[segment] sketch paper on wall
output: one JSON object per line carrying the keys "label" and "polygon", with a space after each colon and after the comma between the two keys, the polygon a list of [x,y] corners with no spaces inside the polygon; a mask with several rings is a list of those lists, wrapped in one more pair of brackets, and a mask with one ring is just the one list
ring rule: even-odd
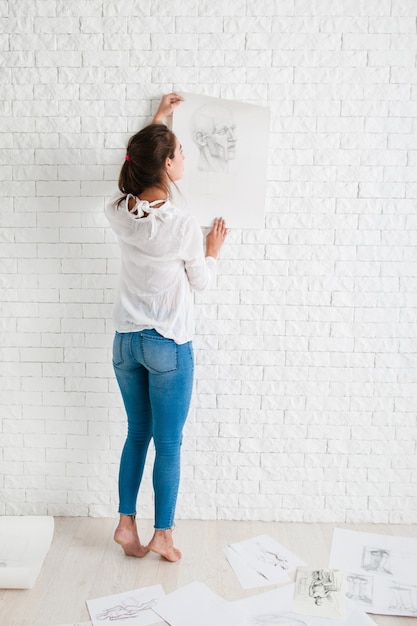
{"label": "sketch paper on wall", "polygon": [[332,569],[321,569],[299,568],[297,572],[296,582],[293,605],[293,611],[297,613],[320,617],[339,619],[344,619],[346,615],[345,576],[343,571]]}
{"label": "sketch paper on wall", "polygon": [[171,626],[220,626],[245,626],[245,617],[238,607],[220,597],[204,584],[200,582],[193,582],[166,596],[157,603],[153,610]]}
{"label": "sketch paper on wall", "polygon": [[92,600],[87,600],[87,605],[93,626],[104,626],[107,624],[119,624],[125,626],[148,626],[158,623],[159,617],[154,613],[152,609],[158,600],[165,595],[164,591],[161,585],[153,586],[134,590]]}
{"label": "sketch paper on wall", "polygon": [[[266,584],[271,584],[289,582],[290,580],[289,574],[294,571],[300,566],[304,566],[305,562],[292,553],[283,546],[267,535],[260,535],[253,538],[238,543],[230,544],[229,549],[225,553],[230,563],[242,585],[247,589],[249,584],[253,586],[262,586]],[[230,549],[235,553],[230,559]],[[250,578],[248,574],[249,569],[253,572]]]}
{"label": "sketch paper on wall", "polygon": [[205,96],[183,93],[184,100],[173,114],[172,128],[182,145],[185,158],[184,177],[178,182],[187,210],[196,216],[202,228],[210,226],[215,217],[224,217],[229,228],[264,228],[264,218],[266,187],[266,174],[270,113],[267,107]]}
{"label": "sketch paper on wall", "polygon": [[0,521],[0,588],[7,589],[33,588],[52,541],[54,532],[54,518],[47,516],[1,516]]}
{"label": "sketch paper on wall", "polygon": [[290,584],[282,587],[265,593],[252,596],[235,602],[242,612],[247,616],[245,626],[375,626],[375,622],[364,612],[352,603],[347,602],[347,614],[344,620],[310,616],[292,612],[293,599],[295,588],[295,584]]}
{"label": "sketch paper on wall", "polygon": [[340,529],[334,530],[329,566],[342,568],[347,572],[346,581],[346,596],[370,613],[411,616],[417,616],[417,539],[413,538],[393,536]]}

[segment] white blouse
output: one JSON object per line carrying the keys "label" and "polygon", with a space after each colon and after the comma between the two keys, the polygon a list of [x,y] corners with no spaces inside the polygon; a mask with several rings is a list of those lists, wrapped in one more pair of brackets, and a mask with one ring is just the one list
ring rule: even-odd
{"label": "white blouse", "polygon": [[137,202],[133,210],[129,211],[128,204],[131,194],[124,198],[118,194],[106,207],[106,216],[119,242],[121,254],[121,269],[119,286],[113,317],[116,330],[123,333],[153,328],[163,336],[181,344],[191,340],[194,333],[194,324],[192,290],[204,290],[216,271],[216,259],[204,256],[203,234],[196,218],[173,206],[169,200],[157,209],[152,206],[159,203]]}

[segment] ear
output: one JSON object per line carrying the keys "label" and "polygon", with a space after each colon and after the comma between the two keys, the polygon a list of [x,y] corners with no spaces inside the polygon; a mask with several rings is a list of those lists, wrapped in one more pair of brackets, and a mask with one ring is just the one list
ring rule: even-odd
{"label": "ear", "polygon": [[196,144],[200,147],[205,147],[207,144],[207,138],[206,140],[207,135],[204,134],[203,131],[198,130],[193,132],[193,138]]}

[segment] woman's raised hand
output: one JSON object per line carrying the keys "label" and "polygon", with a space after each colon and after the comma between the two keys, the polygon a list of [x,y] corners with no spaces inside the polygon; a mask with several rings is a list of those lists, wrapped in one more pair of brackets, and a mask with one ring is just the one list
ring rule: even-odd
{"label": "woman's raised hand", "polygon": [[153,119],[153,123],[165,123],[166,119],[168,115],[172,114],[173,110],[185,99],[177,93],[172,93],[163,95],[162,97],[158,109]]}
{"label": "woman's raised hand", "polygon": [[217,258],[219,252],[226,238],[228,232],[226,226],[225,220],[222,218],[216,218],[213,223],[212,227],[206,238],[206,256]]}

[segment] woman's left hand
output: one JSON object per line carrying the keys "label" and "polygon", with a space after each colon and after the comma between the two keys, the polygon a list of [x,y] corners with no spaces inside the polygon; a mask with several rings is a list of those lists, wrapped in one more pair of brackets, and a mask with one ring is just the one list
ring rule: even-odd
{"label": "woman's left hand", "polygon": [[160,104],[156,113],[153,119],[153,123],[165,123],[166,119],[168,115],[172,114],[173,110],[185,99],[178,94],[174,93],[166,94],[162,97]]}

